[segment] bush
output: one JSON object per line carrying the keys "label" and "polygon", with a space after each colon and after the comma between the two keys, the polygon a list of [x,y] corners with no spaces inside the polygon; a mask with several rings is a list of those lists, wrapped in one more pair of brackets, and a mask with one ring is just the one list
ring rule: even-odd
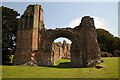
{"label": "bush", "polygon": [[101,52],[101,57],[112,57],[112,55],[110,53],[106,52]]}
{"label": "bush", "polygon": [[114,53],[115,58],[116,57],[120,57],[120,51],[119,50],[115,50]]}

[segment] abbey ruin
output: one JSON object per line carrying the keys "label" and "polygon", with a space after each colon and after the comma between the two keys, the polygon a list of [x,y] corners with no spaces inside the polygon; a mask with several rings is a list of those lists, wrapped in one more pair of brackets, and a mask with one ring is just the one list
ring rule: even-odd
{"label": "abbey ruin", "polygon": [[52,43],[52,57],[54,58],[54,62],[55,61],[59,59],[70,59],[70,46],[72,45],[68,44],[64,39],[63,43],[59,42],[55,43]]}
{"label": "abbey ruin", "polygon": [[[94,25],[94,19],[89,16],[85,16],[83,17],[79,26],[75,26],[74,28],[65,28],[49,29],[45,28],[44,23],[43,14],[43,10],[41,5],[35,4],[37,5],[29,5],[24,12],[24,13],[18,21],[17,40],[17,44],[16,51],[14,57],[14,64],[17,65],[22,65],[26,64],[27,65],[46,66],[52,66],[57,59],[64,58],[70,58],[71,60],[71,67],[90,67],[96,65],[100,60],[100,49],[98,45],[97,40],[96,29]],[[65,49],[62,47],[56,47],[59,46],[66,45],[66,42],[62,43],[64,44],[56,43],[58,44],[54,43],[53,45],[53,41],[59,37],[63,37],[68,38],[72,42],[70,47],[66,47]]]}

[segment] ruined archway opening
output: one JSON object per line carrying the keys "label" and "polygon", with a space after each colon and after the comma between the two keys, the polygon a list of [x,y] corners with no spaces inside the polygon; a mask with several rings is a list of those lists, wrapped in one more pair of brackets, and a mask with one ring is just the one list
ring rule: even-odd
{"label": "ruined archway opening", "polygon": [[[47,58],[46,58],[48,62],[46,63],[50,66],[54,66],[55,62],[53,54],[55,54],[53,50],[52,49],[52,44],[54,41],[55,40],[58,38],[63,37],[69,39],[71,41],[70,52],[70,57],[69,66],[67,64],[67,67],[72,67],[73,66],[78,64],[78,62],[81,66],[81,62],[79,61],[78,60],[80,56],[80,60],[82,55],[80,55],[80,48],[79,50],[80,47],[78,39],[79,39],[78,36],[74,35],[71,31],[60,29],[57,30],[48,30],[48,32],[46,32],[50,35],[48,36],[47,37],[47,38],[44,44],[43,43],[44,47],[44,50],[47,56]],[[61,66],[58,67],[66,67],[66,65],[64,66],[65,65]]]}
{"label": "ruined archway opening", "polygon": [[71,45],[72,41],[67,38],[63,37],[58,37],[60,38],[55,39],[52,44],[52,50],[51,57],[53,57],[54,61],[54,66],[61,67],[69,67],[70,65],[71,60],[70,57],[70,53]]}

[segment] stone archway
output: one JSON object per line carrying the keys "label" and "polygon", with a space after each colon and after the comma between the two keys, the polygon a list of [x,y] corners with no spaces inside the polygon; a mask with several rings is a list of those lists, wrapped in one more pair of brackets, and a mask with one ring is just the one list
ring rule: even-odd
{"label": "stone archway", "polygon": [[[79,26],[75,26],[75,28],[63,28],[51,29],[47,29],[44,27],[43,12],[41,5],[37,5],[37,4],[35,5],[29,5],[25,11],[21,18],[19,18],[18,23],[17,40],[17,45],[16,52],[14,58],[14,64],[19,65],[24,65],[22,64],[31,65],[35,65],[40,66],[38,65],[48,66],[53,65],[53,61],[51,59],[51,45],[53,41],[54,40],[59,37],[65,37],[71,40],[72,42],[71,51],[71,59],[72,67],[90,67],[96,65],[100,60],[100,50],[97,41],[96,29],[94,25],[94,19],[89,16],[85,16],[83,17]],[[26,15],[28,16],[26,20]],[[33,15],[33,17],[30,16]],[[34,56],[33,54],[34,52]]]}
{"label": "stone archway", "polygon": [[[50,35],[48,35],[46,40],[44,44],[44,47],[47,54],[49,54],[49,57],[51,57],[52,43],[54,40],[60,37],[64,37],[69,39],[69,41],[70,39],[72,43],[71,46],[70,52],[71,58],[71,62],[72,66],[73,66],[79,63],[80,65],[83,63],[81,62],[82,58],[81,60],[82,56],[81,54],[80,56],[80,51],[79,47],[80,49],[80,44],[78,40],[79,38],[78,39],[77,35],[75,35],[71,29],[56,29],[54,30],[49,30],[46,32]],[[51,61],[52,65],[54,61],[53,60],[52,58]],[[76,55],[79,56],[81,57],[79,57],[75,57]],[[80,67],[81,66],[76,66],[76,67]]]}

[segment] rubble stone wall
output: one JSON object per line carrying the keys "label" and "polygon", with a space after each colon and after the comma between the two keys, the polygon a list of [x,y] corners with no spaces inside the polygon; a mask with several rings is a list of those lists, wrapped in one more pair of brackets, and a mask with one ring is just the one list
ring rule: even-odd
{"label": "rubble stone wall", "polygon": [[[47,29],[44,27],[43,10],[41,6],[42,5],[35,4],[37,5],[29,5],[26,9],[24,13],[18,21],[17,41],[17,45],[16,52],[14,56],[14,64],[17,65],[37,66],[43,65],[44,66],[49,66],[54,65],[55,60],[62,58],[70,58],[71,60],[71,67],[88,67],[95,66],[100,60],[100,49],[98,45],[97,40],[96,29],[94,25],[94,19],[89,16],[84,16],[81,21],[80,25],[76,26],[73,28],[63,28],[51,29]],[[69,39],[73,43],[69,46],[64,40],[63,44],[59,43],[53,43],[55,39],[59,38],[60,37],[64,37]]]}
{"label": "rubble stone wall", "polygon": [[55,61],[59,59],[70,59],[70,44],[66,43],[66,41],[62,42],[64,43],[58,42],[60,43],[52,43],[52,53],[51,54],[53,55],[51,55],[54,59]]}

